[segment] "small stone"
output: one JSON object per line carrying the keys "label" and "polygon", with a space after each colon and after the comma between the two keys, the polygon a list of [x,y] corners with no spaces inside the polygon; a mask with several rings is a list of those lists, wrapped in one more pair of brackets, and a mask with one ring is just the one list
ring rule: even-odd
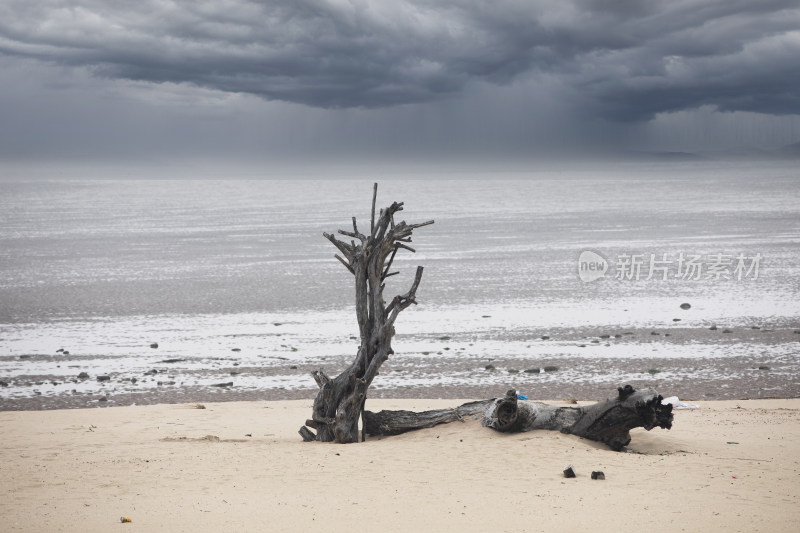
{"label": "small stone", "polygon": [[533,373],[537,374],[540,373],[540,368],[530,368],[523,371],[526,373]]}
{"label": "small stone", "polygon": [[665,333],[664,336],[667,337],[672,335],[669,333]]}
{"label": "small stone", "polygon": [[556,366],[546,366],[542,369],[546,372],[554,372],[559,370],[560,369]]}
{"label": "small stone", "polygon": [[673,322],[678,322],[682,320],[679,318],[673,318],[673,320],[672,318]]}
{"label": "small stone", "polygon": [[762,365],[757,368],[760,370],[770,370],[770,367],[765,365]]}
{"label": "small stone", "polygon": [[86,372],[82,372],[77,376],[79,380],[80,379],[87,379],[90,377],[88,373]]}
{"label": "small stone", "polygon": [[601,340],[602,339],[606,339],[610,338],[610,335],[606,334],[602,334],[604,335],[600,335]]}
{"label": "small stone", "polygon": [[443,336],[439,337],[439,340],[446,341],[446,340],[450,340],[452,338],[449,336]]}
{"label": "small stone", "polygon": [[586,346],[586,344],[578,344],[580,345],[576,345],[581,348],[585,348]]}
{"label": "small stone", "polygon": [[130,380],[130,381],[132,384],[136,384],[138,381],[139,380],[135,377],[132,377]]}
{"label": "small stone", "polygon": [[20,354],[19,359],[28,359],[32,356],[25,354],[27,355],[21,355]]}
{"label": "small stone", "polygon": [[99,382],[110,381],[110,376],[106,375],[99,375],[101,376],[97,376],[96,380]]}
{"label": "small stone", "polygon": [[565,478],[574,478],[577,476],[576,475],[572,466],[573,465],[569,465],[563,470],[563,474]]}
{"label": "small stone", "polygon": [[591,475],[591,479],[596,480],[605,480],[605,477],[604,472],[600,471],[592,471]]}
{"label": "small stone", "polygon": [[239,348],[234,348],[230,351],[236,352],[240,352],[242,350]]}
{"label": "small stone", "polygon": [[492,316],[490,315],[482,315],[482,318],[489,318]]}
{"label": "small stone", "polygon": [[508,373],[513,374],[515,374],[519,372],[517,369],[508,369]]}
{"label": "small stone", "polygon": [[160,346],[159,345],[158,343],[151,343],[149,348],[156,349]]}
{"label": "small stone", "polygon": [[549,340],[550,338],[549,336],[545,335],[541,336],[541,339],[544,340]]}
{"label": "small stone", "polygon": [[231,387],[233,386],[233,382],[226,382],[224,383],[220,383],[210,385],[213,387],[225,388],[223,387]]}
{"label": "small stone", "polygon": [[708,329],[714,331],[718,329],[716,325],[713,325]]}
{"label": "small stone", "polygon": [[175,385],[176,382],[174,381],[158,381],[157,384],[159,386],[166,386]]}
{"label": "small stone", "polygon": [[65,351],[63,350],[65,349],[61,348],[57,350],[56,353],[62,353]]}
{"label": "small stone", "polygon": [[174,363],[181,362],[185,361],[185,359],[179,358],[172,358],[170,359],[162,360],[161,363],[165,363],[169,364]]}
{"label": "small stone", "polygon": [[653,331],[651,331],[651,335],[653,336],[657,336],[661,334],[660,333]]}
{"label": "small stone", "polygon": [[724,334],[728,334],[732,333],[732,330],[728,329],[725,329],[721,332]]}
{"label": "small stone", "polygon": [[688,303],[682,303],[680,306],[681,309],[687,310],[691,308],[691,305]]}
{"label": "small stone", "polygon": [[10,384],[6,381],[0,381],[0,386],[4,387],[8,387],[9,385]]}
{"label": "small stone", "polygon": [[491,364],[487,364],[486,366],[485,364],[485,370],[494,370],[495,368],[495,366]]}
{"label": "small stone", "polygon": [[758,326],[751,326],[751,329],[754,330],[759,330],[762,329]]}
{"label": "small stone", "polygon": [[107,402],[108,400],[109,399],[105,396],[104,396],[100,398],[99,397],[98,402]]}
{"label": "small stone", "polygon": [[144,375],[154,375],[158,374],[158,370],[154,369],[152,369],[144,373]]}
{"label": "small stone", "polygon": [[[236,371],[231,371],[230,374],[231,376],[235,376],[240,374],[240,372]],[[292,367],[295,368],[297,367]]]}
{"label": "small stone", "polygon": [[294,365],[290,366],[290,369],[296,369],[298,368],[297,365]]}

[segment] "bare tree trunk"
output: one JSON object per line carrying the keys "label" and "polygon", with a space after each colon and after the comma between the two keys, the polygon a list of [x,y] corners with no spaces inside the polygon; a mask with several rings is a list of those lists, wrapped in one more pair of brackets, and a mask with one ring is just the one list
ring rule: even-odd
{"label": "bare tree trunk", "polygon": [[[433,223],[433,220],[417,224],[408,224],[404,221],[395,224],[394,215],[403,209],[403,203],[395,202],[381,211],[375,220],[376,183],[373,190],[370,230],[367,235],[360,233],[354,216],[352,231],[339,230],[338,233],[351,238],[349,244],[328,233],[323,234],[343,255],[334,255],[355,278],[356,312],[361,343],[355,359],[351,365],[333,380],[321,369],[312,374],[320,389],[314,402],[312,416],[299,431],[304,440],[346,443],[358,441],[358,420],[363,411],[368,389],[380,367],[392,353],[391,340],[395,333],[394,323],[399,313],[412,304],[416,304],[415,297],[424,269],[417,266],[415,278],[407,293],[395,296],[387,306],[384,300],[385,279],[399,272],[389,272],[393,261],[399,249],[415,252],[409,245],[413,230]],[[316,434],[309,429],[316,428]]]}
{"label": "bare tree trunk", "polygon": [[649,431],[655,427],[670,429],[673,421],[672,404],[662,405],[662,396],[652,389],[636,391],[629,385],[618,388],[618,397],[582,407],[557,407],[538,402],[517,399],[516,391],[510,389],[505,397],[468,403],[456,408],[415,413],[407,411],[382,411],[378,413],[364,412],[365,430],[368,435],[395,435],[409,431],[465,419],[482,417],[483,425],[504,432],[525,432],[539,429],[556,430],[606,444],[615,451],[623,449],[631,440],[630,429],[641,427]]}

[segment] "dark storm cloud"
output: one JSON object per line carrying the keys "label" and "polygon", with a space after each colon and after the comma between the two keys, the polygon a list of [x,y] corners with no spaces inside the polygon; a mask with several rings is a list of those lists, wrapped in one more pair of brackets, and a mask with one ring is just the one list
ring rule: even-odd
{"label": "dark storm cloud", "polygon": [[155,82],[175,82],[323,108],[376,107],[435,101],[461,92],[474,83],[506,84],[522,76],[560,86],[578,110],[616,120],[647,120],[657,113],[709,106],[732,111],[741,110],[780,115],[800,113],[797,88],[800,84],[800,11],[796,1],[686,0],[442,1],[297,0],[256,2],[244,0],[211,1],[5,0],[0,7],[0,53],[91,69],[98,76]]}

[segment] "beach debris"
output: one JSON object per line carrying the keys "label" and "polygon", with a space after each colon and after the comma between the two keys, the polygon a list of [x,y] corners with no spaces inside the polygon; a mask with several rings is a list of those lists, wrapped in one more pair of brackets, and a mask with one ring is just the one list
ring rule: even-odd
{"label": "beach debris", "polygon": [[232,387],[234,383],[232,382],[226,382],[222,383],[219,383],[210,385],[213,387],[225,388],[226,387]]}
{"label": "beach debris", "polygon": [[154,342],[150,344],[150,348],[155,349],[159,348],[159,344],[156,342]]}
{"label": "beach debris", "polygon": [[603,471],[592,471],[591,474],[591,479],[596,480],[605,480],[605,476]]}
{"label": "beach debris", "polygon": [[99,382],[111,381],[109,380],[111,379],[109,375],[100,375],[95,379]]}
{"label": "beach debris", "polygon": [[206,409],[206,407],[205,405],[201,403],[198,403],[193,406],[194,409]]}
{"label": "beach debris", "polygon": [[543,367],[544,372],[554,372],[559,370],[559,367],[555,366],[548,365]]}
{"label": "beach debris", "polygon": [[568,465],[563,471],[563,474],[565,478],[576,478],[576,475],[572,465]]}
{"label": "beach debris", "polygon": [[80,372],[78,376],[76,377],[79,379],[88,379],[90,376],[87,372],[83,371],[85,372]]}
{"label": "beach debris", "polygon": [[123,516],[121,517],[120,518],[120,522],[123,523],[131,523],[132,521],[132,519],[128,517]]}
{"label": "beach debris", "polygon": [[677,396],[673,396],[666,398],[662,399],[661,404],[664,405],[672,405],[673,409],[688,409],[692,410],[697,409],[701,406],[695,404],[691,404],[680,401]]}
{"label": "beach debris", "polygon": [[726,444],[733,445],[738,445],[739,443],[740,442],[732,441],[727,441]]}
{"label": "beach debris", "polygon": [[688,303],[682,303],[680,306],[681,309],[687,310],[691,308],[691,305]]}
{"label": "beach debris", "polygon": [[527,396],[522,394],[518,392],[517,393],[517,399],[524,400],[528,400],[528,398]]}

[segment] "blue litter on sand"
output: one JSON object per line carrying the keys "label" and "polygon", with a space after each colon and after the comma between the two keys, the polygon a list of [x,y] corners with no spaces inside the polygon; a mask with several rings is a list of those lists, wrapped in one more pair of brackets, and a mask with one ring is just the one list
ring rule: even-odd
{"label": "blue litter on sand", "polygon": [[517,399],[523,400],[527,400],[529,398],[525,395],[524,395],[517,393]]}

